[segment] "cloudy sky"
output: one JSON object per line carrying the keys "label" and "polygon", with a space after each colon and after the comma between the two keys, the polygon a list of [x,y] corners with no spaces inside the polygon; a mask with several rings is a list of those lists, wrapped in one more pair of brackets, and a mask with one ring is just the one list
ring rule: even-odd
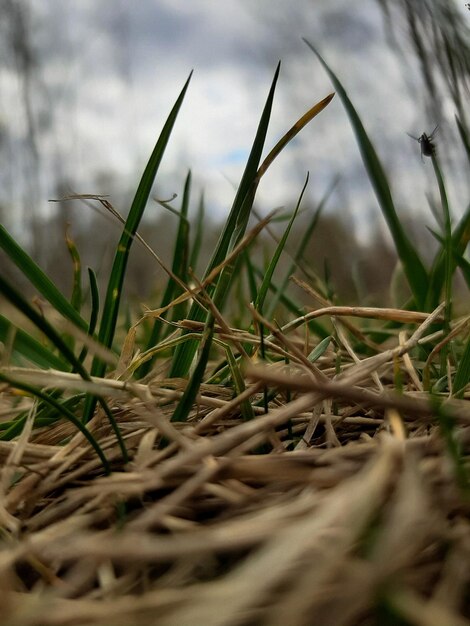
{"label": "cloudy sky", "polygon": [[[39,60],[32,79],[32,104],[40,166],[40,191],[33,210],[48,213],[48,198],[55,197],[57,178],[68,181],[71,190],[83,193],[109,193],[111,185],[116,206],[135,185],[170,110],[191,70],[194,74],[158,177],[157,194],[164,198],[180,192],[188,168],[192,169],[196,193],[203,188],[212,214],[221,220],[227,214],[247,157],[278,59],[283,63],[265,152],[306,110],[333,90],[324,72],[300,37],[308,38],[319,49],[337,73],[358,110],[388,172],[399,204],[425,210],[431,165],[420,161],[419,148],[406,134],[432,130],[437,121],[424,119],[423,104],[409,89],[411,75],[386,44],[381,15],[374,0],[298,0],[294,3],[278,0],[141,0],[132,3],[125,0],[24,0],[31,32],[31,45]],[[307,197],[314,203],[319,200],[338,173],[341,178],[330,207],[353,214],[360,230],[366,232],[372,216],[380,213],[367,180],[350,126],[338,97],[320,114],[277,160],[259,189],[258,206],[263,213],[281,205],[294,206],[307,171],[312,175]],[[5,180],[3,204],[25,202],[18,181],[29,182],[31,162],[18,155],[25,146],[26,119],[22,88],[14,67],[6,66],[1,71],[0,135],[9,139],[0,143],[4,162],[8,161],[9,175]]]}

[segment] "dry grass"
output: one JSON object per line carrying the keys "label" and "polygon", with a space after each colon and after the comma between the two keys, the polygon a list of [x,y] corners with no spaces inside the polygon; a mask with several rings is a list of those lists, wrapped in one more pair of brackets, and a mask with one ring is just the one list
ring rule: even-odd
{"label": "dry grass", "polygon": [[[470,509],[466,491],[457,485],[455,460],[449,453],[435,414],[408,354],[419,342],[427,342],[432,324],[442,313],[441,307],[433,315],[415,315],[416,331],[407,339],[402,334],[390,348],[364,360],[353,354],[337,317],[335,322],[342,341],[342,373],[335,375],[336,353],[328,351],[314,365],[307,360],[304,339],[275,330],[267,343],[289,354],[290,366],[252,364],[246,372],[247,391],[233,399],[229,388],[203,384],[189,422],[176,424],[169,421],[186,382],[150,376],[146,385],[107,378],[88,383],[68,373],[9,370],[15,377],[44,387],[83,388],[95,383],[108,398],[125,439],[132,461],[123,467],[119,447],[105,417],[98,411],[89,426],[112,463],[113,473],[104,476],[101,463],[82,435],[64,420],[46,429],[32,429],[35,405],[26,397],[15,410],[30,406],[30,417],[18,441],[0,443],[2,461],[0,514],[3,536],[0,554],[2,601],[0,623],[9,626],[123,625],[204,626],[266,625],[273,626],[337,626],[394,623],[434,626],[470,624]],[[445,411],[457,424],[455,431],[464,459],[470,445],[468,400],[444,400]],[[266,387],[279,390],[266,413],[258,404]],[[3,387],[2,415],[11,419],[12,389]],[[249,398],[257,418],[247,422],[241,418],[240,403]],[[225,326],[216,330],[226,340],[240,343],[240,333]],[[393,389],[398,367],[404,381],[403,394]],[[329,312],[336,315],[361,314],[343,308]],[[387,318],[386,309],[376,315]]]}

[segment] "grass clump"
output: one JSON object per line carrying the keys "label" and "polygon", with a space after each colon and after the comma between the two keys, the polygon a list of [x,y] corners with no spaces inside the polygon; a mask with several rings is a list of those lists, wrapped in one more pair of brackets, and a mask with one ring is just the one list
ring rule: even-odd
{"label": "grass clump", "polygon": [[[304,251],[320,217],[320,206],[299,242],[287,274],[278,284],[273,277],[301,206],[308,176],[283,235],[263,268],[252,253],[254,242],[277,216],[272,214],[250,226],[258,183],[289,141],[331,102],[333,93],[322,99],[288,130],[262,161],[279,71],[277,67],[233,206],[203,277],[193,274],[200,247],[204,210],[201,202],[193,239],[188,214],[192,176],[185,181],[171,268],[152,252],[169,276],[160,303],[136,322],[128,321],[122,342],[116,332],[129,254],[138,230],[156,175],[189,84],[188,79],[165,124],[142,177],[117,246],[103,305],[99,298],[95,272],[88,272],[91,301],[84,308],[80,256],[71,239],[67,242],[74,262],[74,289],[69,301],[4,229],[0,229],[0,246],[48,304],[39,312],[0,275],[0,292],[36,330],[27,333],[6,317],[0,317],[2,413],[0,425],[2,542],[0,564],[3,605],[0,623],[22,626],[81,624],[203,624],[336,625],[386,623],[469,624],[470,542],[468,454],[469,440],[470,318],[453,316],[453,281],[459,270],[469,286],[467,251],[470,209],[454,224],[448,204],[445,180],[437,154],[430,155],[441,200],[441,232],[434,232],[438,250],[429,268],[420,257],[398,214],[383,166],[343,85],[322,57],[311,47],[328,73],[352,123],[366,170],[388,225],[408,284],[409,300],[394,308],[353,306],[332,301],[329,288],[318,278],[300,279]],[[233,325],[229,296],[235,292],[245,304],[246,325]],[[291,275],[312,303],[306,310],[287,290]],[[468,143],[463,124],[458,125],[463,141]],[[113,212],[109,201],[95,198]]]}

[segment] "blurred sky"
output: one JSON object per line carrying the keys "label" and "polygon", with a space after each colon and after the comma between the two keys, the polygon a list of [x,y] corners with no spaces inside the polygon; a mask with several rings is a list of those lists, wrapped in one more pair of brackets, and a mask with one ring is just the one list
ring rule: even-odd
{"label": "blurred sky", "polygon": [[[405,134],[430,132],[437,123],[453,125],[453,109],[444,107],[445,120],[425,119],[416,63],[396,56],[388,47],[381,15],[375,0],[298,0],[291,2],[276,0],[99,0],[31,0],[23,3],[29,10],[33,49],[38,56],[37,75],[33,79],[33,102],[40,161],[39,189],[33,210],[45,214],[52,209],[47,200],[56,196],[56,179],[66,180],[71,191],[82,193],[114,193],[113,202],[123,211],[120,195],[133,190],[165,120],[191,69],[195,71],[157,180],[157,196],[167,198],[180,193],[188,167],[193,171],[195,193],[204,188],[207,205],[219,220],[227,215],[253,139],[277,62],[283,61],[265,153],[308,108],[333,90],[323,70],[300,37],[308,38],[322,53],[342,81],[357,108],[387,170],[397,202],[403,211],[428,210],[425,194],[432,184],[431,163],[420,160],[419,146]],[[280,205],[294,207],[308,169],[311,176],[307,198],[317,203],[338,173],[342,177],[329,206],[352,216],[364,236],[380,211],[368,182],[349,122],[338,97],[305,129],[276,162],[260,186],[257,205],[263,214]],[[1,68],[0,134],[3,139],[0,149],[4,165],[2,204],[14,207],[29,200],[20,188],[28,183],[29,166],[21,155],[26,127],[21,85],[13,68]],[[463,7],[463,19],[469,18]]]}

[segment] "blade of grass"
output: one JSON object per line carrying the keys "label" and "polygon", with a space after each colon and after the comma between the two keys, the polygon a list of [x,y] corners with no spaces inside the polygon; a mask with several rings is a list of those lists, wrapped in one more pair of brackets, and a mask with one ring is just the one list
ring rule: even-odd
{"label": "blade of grass", "polygon": [[193,406],[200,388],[203,379],[207,364],[212,343],[213,333],[215,320],[212,316],[206,324],[200,344],[200,354],[196,366],[192,375],[189,380],[183,395],[174,412],[171,421],[178,422],[184,422],[186,421]]}
{"label": "blade of grass", "polygon": [[457,115],[455,117],[459,132],[469,163],[470,165],[470,141],[468,133],[464,125]]}
{"label": "blade of grass", "polygon": [[76,311],[80,313],[82,302],[82,287],[81,283],[82,279],[81,274],[81,261],[79,252],[67,229],[65,235],[65,242],[71,258],[73,266],[73,280],[72,289],[71,304]]}
{"label": "blade of grass", "polygon": [[[430,272],[429,293],[434,295],[442,293],[446,278],[446,265],[448,261],[445,248],[445,238],[441,237],[431,230],[433,235],[441,243],[441,247],[434,259]],[[452,248],[454,260],[458,264],[457,259],[462,258],[468,245],[470,238],[470,208],[469,206],[452,233]]]}
{"label": "blade of grass", "polygon": [[66,318],[71,321],[83,330],[87,330],[87,326],[86,321],[82,318],[74,307],[57,288],[49,278],[39,267],[33,260],[9,234],[4,227],[0,224],[0,246],[15,265],[25,276],[37,290],[53,307],[57,311]]}
{"label": "blade of grass", "polygon": [[[122,291],[129,255],[133,240],[147,204],[151,189],[178,114],[191,79],[190,74],[166,121],[142,176],[129,212],[119,243],[117,247],[104,302],[99,333],[99,341],[106,347],[110,348],[113,341],[117,322]],[[106,364],[98,359],[94,359],[92,367],[92,375],[103,376],[106,370]],[[86,423],[91,418],[97,401],[91,397],[86,403],[83,418]]]}
{"label": "blade of grass", "polygon": [[[452,285],[453,272],[456,266],[453,256],[453,250],[452,229],[450,212],[447,194],[443,175],[438,162],[437,156],[434,153],[431,158],[436,179],[438,184],[441,202],[441,206],[443,219],[443,236],[444,272],[444,281],[445,303],[446,303],[444,325],[447,333],[450,327],[451,313]],[[433,292],[429,288],[426,306],[434,309],[440,301],[440,293]],[[447,353],[445,349],[442,353],[444,359]],[[432,283],[430,282],[430,288]]]}
{"label": "blade of grass", "polygon": [[[90,288],[91,310],[88,331],[88,335],[93,336],[97,325],[99,313],[99,292],[97,280],[95,272],[90,268],[88,268],[88,273]],[[88,348],[84,346],[79,356],[79,361],[83,363],[88,353]]]}
{"label": "blade of grass", "polygon": [[[106,347],[111,347],[114,336],[117,321],[122,290],[129,255],[133,240],[147,204],[150,192],[179,111],[191,78],[190,74],[164,126],[142,176],[125,224],[121,238],[117,247],[106,294],[102,315],[99,336],[100,342]],[[100,375],[105,372],[105,365],[100,361],[96,361],[92,371]]]}
{"label": "blade of grass", "polygon": [[[172,270],[173,274],[186,283],[188,274],[189,236],[189,230],[188,213],[191,183],[191,172],[188,172],[184,187],[181,210],[180,212],[176,214],[179,220],[178,230],[176,235],[173,255]],[[160,304],[160,308],[164,308],[182,292],[181,288],[171,276],[168,279],[166,287]],[[145,350],[149,350],[158,343],[163,333],[165,313],[160,317],[155,319],[151,333],[148,341]],[[174,321],[184,318],[186,313],[186,301],[175,305],[172,311],[171,319]],[[143,377],[148,374],[154,363],[154,358],[144,363],[137,373],[138,377]]]}
{"label": "blade of grass", "polygon": [[264,160],[258,171],[258,179],[262,177],[273,162],[290,141],[315,117],[328,106],[335,94],[332,93],[317,103],[302,116],[284,135],[277,143]]}
{"label": "blade of grass", "polygon": [[[298,132],[327,106],[335,94],[331,94],[315,105],[303,116],[291,128],[278,142],[265,159],[255,174],[253,167],[259,162],[267,130],[275,87],[280,67],[278,65],[268,98],[243,178],[237,193],[232,210],[219,243],[223,242],[222,246],[218,247],[216,254],[220,251],[223,259],[227,251],[233,249],[242,238],[245,231],[252,208],[258,184],[260,180],[274,160]],[[232,283],[234,272],[235,260],[224,268],[220,275],[214,290],[213,300],[216,306],[221,310]],[[194,355],[195,346],[191,348],[191,344],[186,344],[185,348],[187,351],[184,355],[176,354],[172,367],[171,374],[183,376],[187,373],[192,357],[190,349]],[[205,318],[199,308],[193,312],[200,315],[201,320]]]}
{"label": "blade of grass", "polygon": [[24,391],[39,399],[43,402],[49,405],[58,411],[72,423],[83,435],[90,444],[100,459],[107,475],[110,473],[110,467],[105,455],[101,447],[91,433],[69,409],[59,403],[53,398],[32,385],[16,381],[12,378],[0,372],[0,381],[7,383],[10,387]]}
{"label": "blade of grass", "polygon": [[[223,262],[231,248],[235,247],[245,231],[252,206],[258,181],[257,172],[267,132],[275,89],[280,69],[280,63],[276,69],[272,84],[260,121],[244,173],[241,180],[229,215],[214,252],[205,273],[204,278],[217,266]],[[175,351],[169,374],[170,377],[187,377],[198,344],[193,341],[179,346]],[[216,306],[220,309],[230,284],[233,264],[219,275],[216,287],[208,287],[207,291],[210,297],[215,291],[214,300]],[[188,316],[190,320],[201,321],[207,320],[211,317],[195,302],[191,308]]]}
{"label": "blade of grass", "polygon": [[[183,396],[175,412],[176,418],[171,418],[177,421],[185,421],[198,392],[206,370],[214,334],[215,317],[225,328],[225,323],[221,317],[216,301],[221,305],[223,296],[219,300],[217,297],[220,286],[220,282],[216,288],[213,302],[212,303],[204,289],[204,296],[209,308],[209,312],[205,324],[203,336],[202,345],[195,369],[189,380],[187,391]],[[233,268],[241,265],[243,259],[242,254],[238,254],[230,263],[230,271],[233,272]],[[232,381],[236,389],[239,382],[236,378],[238,374],[238,369],[234,371],[229,362],[228,366],[232,374]],[[236,239],[230,250],[236,250],[243,242]],[[247,416],[250,415],[251,409],[246,406],[242,409]],[[269,221],[269,216],[264,220]],[[233,363],[236,365],[235,358]],[[227,265],[222,272],[226,269]],[[240,348],[243,352],[241,345]]]}
{"label": "blade of grass", "polygon": [[454,465],[454,471],[457,482],[460,488],[468,494],[470,487],[469,473],[463,457],[461,449],[457,437],[457,425],[454,418],[446,410],[439,397],[431,394],[429,398],[438,422],[441,432],[446,443],[449,455]]}
{"label": "blade of grass", "polygon": [[314,362],[320,358],[325,352],[330,344],[334,340],[333,336],[329,335],[320,342],[310,353],[307,357],[309,361]]}
{"label": "blade of grass", "polygon": [[204,224],[205,211],[204,196],[205,195],[201,194],[198,209],[195,227],[195,233],[193,242],[191,250],[191,254],[189,263],[189,267],[195,272],[197,268],[198,261],[202,243]]}
{"label": "blade of grass", "polygon": [[[61,370],[67,367],[66,362],[23,330],[15,327],[14,330],[15,334],[13,346],[13,358],[25,359],[37,365],[42,368],[52,368]],[[0,315],[0,341],[6,343],[9,333],[12,332],[13,325],[5,316]]]}
{"label": "blade of grass", "polygon": [[456,398],[463,398],[464,391],[470,380],[470,334],[468,335],[463,353],[459,361],[453,384],[453,390]]}
{"label": "blade of grass", "polygon": [[[308,174],[298,202],[294,211],[290,216],[288,225],[277,245],[271,260],[267,264],[267,269],[263,272],[259,271],[258,275],[261,279],[261,283],[259,288],[257,287],[255,273],[255,268],[251,260],[248,250],[244,251],[243,261],[246,268],[250,298],[250,302],[254,303],[255,307],[261,314],[265,299],[271,285],[274,272],[285,245],[292,226],[299,209],[300,203],[308,182]],[[243,345],[247,355],[251,356],[254,352],[254,348],[252,344]],[[261,350],[264,353],[262,326],[260,326]],[[252,322],[249,332],[253,332],[254,326]]]}
{"label": "blade of grass", "polygon": [[[298,304],[291,298],[284,293],[280,293],[279,297],[281,304],[298,318],[302,317],[305,313],[301,305]],[[308,326],[311,332],[321,338],[328,337],[329,333],[323,326],[323,325],[316,320],[312,320],[308,322]],[[271,282],[270,289],[277,295],[281,289]],[[257,276],[262,279],[264,273],[259,268],[255,267],[254,269]]]}
{"label": "blade of grass", "polygon": [[272,281],[273,275],[286,244],[287,240],[301,204],[309,179],[309,173],[307,173],[306,179],[300,194],[297,204],[290,220],[277,246],[258,292],[254,305],[257,310],[262,314],[265,299]]}
{"label": "blade of grass", "polygon": [[[172,270],[175,276],[177,276],[186,284],[188,280],[189,264],[189,240],[190,228],[188,219],[188,215],[191,187],[191,172],[188,172],[184,187],[181,210],[179,216],[179,226],[176,238]],[[187,302],[181,302],[173,307],[171,318],[172,321],[178,321],[184,318],[187,312]],[[173,290],[169,301],[181,293],[183,293],[183,289],[171,279],[168,280],[173,283]]]}
{"label": "blade of grass", "polygon": [[[182,398],[176,412],[178,421],[186,420],[190,409],[190,398],[194,402],[203,378],[207,366],[211,344],[213,339],[215,319],[217,319],[222,326],[228,328],[220,314],[220,310],[216,303],[219,302],[219,307],[223,297],[217,301],[218,291],[220,286],[220,282],[216,288],[213,302],[207,295],[207,291],[204,290],[204,296],[209,309],[209,314],[205,323],[205,327],[203,337],[203,348],[201,349],[195,370],[188,384],[188,394]],[[238,253],[230,263],[230,272],[242,264],[243,258],[242,254]],[[240,242],[236,239],[233,246],[229,249],[233,251],[229,258],[234,256],[233,252],[239,248],[245,242],[252,239],[249,234]],[[233,384],[237,387],[237,381],[233,379],[234,374],[236,377],[238,370],[234,372],[231,368]],[[268,215],[263,221],[268,222],[270,218]],[[242,354],[245,350],[239,345]],[[244,410],[247,415],[248,407],[245,407]],[[227,264],[223,271],[228,267],[228,258]],[[260,223],[256,228],[260,228]],[[179,410],[182,404],[181,411]]]}
{"label": "blade of grass", "polygon": [[398,217],[393,201],[390,188],[382,165],[374,148],[357,113],[342,84],[312,44],[302,39],[317,57],[329,76],[345,108],[355,133],[363,161],[383,214],[386,220],[393,239],[406,276],[417,305],[421,310],[425,306],[429,280],[427,272],[422,261],[418,255],[414,246],[407,236]]}
{"label": "blade of grass", "polygon": [[[55,406],[60,406],[60,411],[49,404],[43,403],[40,409],[37,413],[34,420],[34,427],[38,428],[56,423],[59,419],[63,418],[62,411],[62,405],[70,410],[75,409],[79,401],[84,398],[84,394],[78,394],[70,398]],[[10,441],[14,438],[20,435],[27,420],[28,413],[23,413],[15,419],[11,421],[1,423],[0,428],[0,439],[4,441]],[[47,394],[47,398],[58,401],[60,396],[59,394]]]}
{"label": "blade of grass", "polygon": [[12,285],[3,278],[0,273],[0,293],[38,328],[55,346],[61,353],[71,367],[75,367],[83,378],[89,379],[89,375],[69,347],[62,338],[43,316],[34,309]]}
{"label": "blade of grass", "polygon": [[268,319],[272,317],[281,297],[281,295],[285,293],[291,276],[294,272],[296,267],[299,265],[309,241],[318,223],[321,214],[326,203],[338,182],[338,177],[336,177],[323,198],[314,212],[312,218],[304,232],[292,261],[279,287],[276,291],[274,296],[271,300],[266,314]]}
{"label": "blade of grass", "polygon": [[454,251],[454,257],[462,273],[464,279],[469,290],[470,288],[470,262],[462,256],[458,255]]}
{"label": "blade of grass", "polygon": [[[8,283],[0,274],[0,293],[24,315],[53,343],[73,369],[85,380],[91,380],[90,376],[82,364],[59,334],[55,330],[50,323],[32,307],[15,288]],[[127,451],[119,429],[112,413],[103,398],[97,397],[108,418],[119,443],[125,463],[128,459]]]}
{"label": "blade of grass", "polygon": [[[443,244],[442,251],[444,255],[444,301],[445,303],[443,328],[446,335],[450,332],[450,325],[452,313],[452,292],[453,276],[456,266],[453,251],[452,226],[449,204],[443,175],[438,161],[437,154],[433,153],[431,157],[434,171],[438,185],[441,203],[443,230]],[[441,376],[447,376],[447,365],[449,350],[449,345],[446,341],[440,351],[440,364]],[[440,293],[432,293],[430,289],[428,293],[427,304],[430,308],[434,306],[439,302],[440,297]]]}
{"label": "blade of grass", "polygon": [[[235,357],[229,345],[225,343],[223,343],[225,350],[228,364],[230,369],[232,382],[233,382],[235,396],[238,396],[245,391],[246,388],[243,375],[240,369],[238,361]],[[255,416],[252,406],[247,398],[240,403],[240,408],[244,421],[251,421]]]}

